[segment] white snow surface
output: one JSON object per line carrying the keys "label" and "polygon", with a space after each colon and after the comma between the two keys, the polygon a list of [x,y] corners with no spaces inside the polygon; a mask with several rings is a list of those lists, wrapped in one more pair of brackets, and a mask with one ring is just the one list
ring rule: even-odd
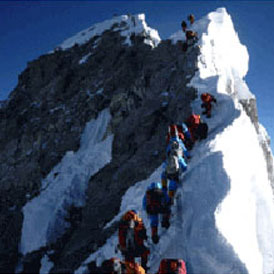
{"label": "white snow surface", "polygon": [[[200,47],[201,53],[198,60],[199,76],[195,78],[199,82],[192,84],[202,92],[213,92],[228,93],[237,96],[238,99],[245,99],[256,98],[249,90],[243,78],[246,74],[248,70],[249,54],[248,56],[247,48],[240,43],[237,33],[235,32],[231,18],[226,12],[225,8],[220,8],[213,12],[209,13],[206,17],[194,23],[191,29],[198,33],[199,40],[197,44]],[[182,31],[178,31],[170,37],[173,43],[181,40],[185,40],[184,35]],[[210,84],[210,90],[207,90]]]}
{"label": "white snow surface", "polygon": [[24,216],[20,248],[20,252],[24,255],[30,252],[37,250],[50,243],[55,242],[57,238],[61,236],[70,224],[64,220],[67,215],[67,211],[71,206],[82,207],[85,203],[85,192],[87,188],[90,177],[111,161],[113,135],[105,136],[108,124],[111,117],[108,108],[100,112],[96,120],[94,119],[87,123],[82,135],[79,150],[75,152],[69,150],[58,165],[54,167],[47,177],[43,180],[40,194],[27,203],[23,209]]}
{"label": "white snow surface", "polygon": [[48,274],[53,266],[54,266],[53,262],[51,262],[47,254],[45,254],[41,260],[41,267],[39,273],[42,274]]}
{"label": "white snow surface", "polygon": [[[148,244],[151,251],[149,262],[151,274],[157,271],[162,258],[181,258],[186,261],[188,272],[193,273],[260,273],[269,274],[274,272],[274,210],[272,190],[268,177],[266,163],[259,141],[267,139],[267,133],[261,128],[259,136],[254,126],[238,100],[254,98],[243,79],[248,69],[248,54],[246,48],[241,44],[235,31],[230,17],[224,8],[220,8],[195,23],[192,28],[198,32],[200,38],[198,43],[201,48],[201,54],[198,58],[198,64],[199,70],[191,81],[191,85],[197,89],[199,94],[206,91],[214,94],[218,102],[213,108],[211,119],[204,118],[209,127],[208,139],[196,143],[191,153],[192,157],[188,165],[188,170],[181,178],[180,186],[176,194],[175,204],[172,209],[171,225],[168,230],[159,228],[160,234],[160,242],[154,246],[149,239]],[[154,181],[160,181],[161,168],[159,167],[148,179],[137,183],[127,190],[123,198],[119,213],[107,226],[118,220],[129,209],[139,210],[140,214],[144,220],[150,237],[150,228],[146,214],[142,209],[142,198],[148,185]],[[87,264],[95,259],[99,266],[102,261],[115,256],[122,258],[120,252],[116,253],[116,246],[118,242],[118,237],[116,232],[105,244],[88,258],[75,273],[88,273]],[[193,104],[193,113],[201,113],[200,101],[199,97]]]}
{"label": "white snow surface", "polygon": [[83,64],[86,63],[91,54],[92,53],[88,53],[88,54],[84,56],[79,60],[79,64]]}
{"label": "white snow surface", "polygon": [[[128,15],[116,16],[109,20],[103,21],[105,22],[98,23],[82,31],[70,38],[65,40],[59,47],[63,49],[67,49],[72,47],[76,44],[81,45],[89,41],[93,37],[102,35],[104,31],[111,29],[115,24],[119,25],[112,30],[116,31],[120,31],[121,36],[127,37],[126,38],[125,44],[131,45],[130,37],[132,34],[139,35],[144,35],[147,37],[143,42],[153,47],[155,47],[159,44],[161,40],[159,35],[157,31],[147,26],[145,19],[145,14],[138,14],[136,15]],[[98,44],[98,40],[96,40],[96,45]]]}

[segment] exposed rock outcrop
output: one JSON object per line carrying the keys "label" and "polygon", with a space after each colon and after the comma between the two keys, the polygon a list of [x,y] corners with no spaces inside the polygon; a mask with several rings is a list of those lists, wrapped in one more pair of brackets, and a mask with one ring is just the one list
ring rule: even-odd
{"label": "exposed rock outcrop", "polygon": [[[29,63],[25,71],[20,75],[17,86],[1,109],[0,136],[0,160],[1,164],[0,175],[1,179],[0,190],[1,205],[0,240],[0,271],[13,272],[18,261],[18,247],[20,240],[23,216],[21,210],[25,203],[39,194],[42,180],[69,150],[76,151],[80,144],[80,137],[87,122],[96,117],[101,110],[109,106],[112,118],[108,131],[114,134],[112,161],[90,179],[87,202],[83,209],[71,208],[69,215],[71,227],[59,241],[50,247],[55,250],[54,255],[49,255],[55,264],[53,272],[68,272],[76,268],[89,253],[102,245],[114,228],[102,230],[105,224],[112,219],[119,210],[121,198],[129,186],[145,178],[160,165],[164,157],[164,138],[167,126],[172,121],[183,121],[191,112],[190,102],[195,98],[195,90],[186,86],[196,70],[196,61],[199,49],[195,47],[190,48],[187,53],[182,51],[182,45],[178,42],[175,46],[169,41],[162,41],[155,49],[143,42],[149,38],[147,33],[131,36],[131,46],[125,44],[125,38],[113,28],[105,31],[100,37],[94,36],[86,43],[64,50],[60,49],[50,54],[44,55]],[[23,259],[24,272],[39,271],[41,257],[49,247],[30,254]]]}

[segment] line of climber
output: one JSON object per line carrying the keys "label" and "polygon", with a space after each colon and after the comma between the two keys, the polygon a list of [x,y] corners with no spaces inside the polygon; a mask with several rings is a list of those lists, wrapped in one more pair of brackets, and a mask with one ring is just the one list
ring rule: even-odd
{"label": "line of climber", "polygon": [[[183,20],[181,24],[182,30],[185,34],[186,38],[186,42],[184,43],[183,44],[183,51],[187,51],[188,47],[191,46],[197,42],[198,38],[197,32],[193,31],[194,30],[188,29],[188,27],[186,21]],[[190,14],[187,19],[190,23],[190,25],[194,25],[193,24],[195,20],[195,19],[193,14]]]}
{"label": "line of climber", "polygon": [[[191,158],[189,151],[193,148],[194,142],[207,138],[208,128],[207,124],[202,121],[199,114],[193,114],[183,123],[168,125],[168,132],[166,138],[166,159],[163,164],[163,171],[161,174],[161,183],[157,182],[152,182],[148,187],[143,198],[142,206],[148,217],[150,222],[152,243],[157,244],[159,241],[158,227],[160,222],[162,228],[168,229],[170,225],[171,210],[179,183],[180,174],[187,170],[187,163]],[[147,264],[150,251],[144,242],[148,240],[147,232],[142,219],[135,210],[129,210],[120,218],[118,235],[119,241],[118,247],[124,257],[124,261],[117,258],[112,258],[103,262],[101,266],[94,271],[94,273],[133,274],[146,274],[148,270]],[[162,259],[157,274],[170,274],[175,273],[186,274],[186,267],[185,262],[181,259]],[[188,47],[196,43],[198,39],[197,33],[187,28],[187,23],[183,21],[181,27],[186,36],[186,41],[183,45],[183,50],[187,51]],[[201,107],[205,109],[202,113],[206,115],[207,118],[211,118],[212,102],[217,103],[215,97],[208,93],[202,93],[201,98],[202,102]],[[192,14],[187,17],[191,25],[195,22]],[[134,259],[139,257],[141,258],[141,265]]]}
{"label": "line of climber", "polygon": [[[138,263],[134,262],[122,261],[118,258],[112,258],[108,260],[106,260],[102,263],[101,267],[95,267],[93,270],[92,268],[90,273],[95,274],[100,274],[98,273],[107,274],[148,274]],[[186,270],[186,266],[185,262],[181,259],[164,259],[162,260],[161,260],[159,268],[156,274],[187,274]]]}
{"label": "line of climber", "polygon": [[[146,212],[150,222],[152,242],[156,245],[159,241],[158,226],[161,218],[161,228],[168,229],[170,225],[171,209],[179,182],[180,173],[184,172],[187,168],[187,162],[191,159],[189,151],[193,148],[194,142],[207,138],[208,128],[207,124],[202,121],[200,115],[193,114],[183,123],[169,125],[166,137],[166,159],[163,165],[163,171],[161,175],[161,183],[157,182],[152,182],[148,187],[143,198],[143,210]],[[148,270],[147,264],[150,251],[144,242],[148,240],[147,232],[142,219],[135,210],[129,210],[121,217],[118,234],[119,242],[118,247],[124,257],[124,261],[117,258],[112,258],[104,261],[100,267],[95,269],[93,273],[133,274],[146,274]],[[186,274],[186,267],[185,262],[181,259],[162,259],[157,274],[168,274],[177,273]],[[206,109],[202,112],[207,118],[211,118],[212,102],[217,103],[216,98],[212,95],[208,93],[203,93],[200,97],[202,101],[201,107]],[[141,265],[134,259],[138,257],[141,257]]]}

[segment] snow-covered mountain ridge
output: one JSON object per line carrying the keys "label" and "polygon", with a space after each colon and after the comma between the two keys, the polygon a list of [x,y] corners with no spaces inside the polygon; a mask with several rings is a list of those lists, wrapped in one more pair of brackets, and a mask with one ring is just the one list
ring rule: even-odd
{"label": "snow-covered mountain ridge", "polygon": [[[131,45],[131,39],[130,41],[132,35],[140,35],[145,36],[144,42],[152,47],[157,46],[161,40],[157,31],[147,26],[144,14],[139,14],[135,15],[128,15],[116,16],[112,19],[94,25],[85,30],[78,33],[74,36],[64,41],[58,48],[65,49],[70,48],[76,44],[80,45],[85,43],[91,39],[95,37],[100,38],[103,32],[111,29],[111,30],[120,32],[121,36],[126,37],[125,44]],[[98,42],[96,38],[95,47]]]}
{"label": "snow-covered mountain ridge", "polygon": [[[194,29],[200,34],[198,64],[199,69],[189,85],[194,86],[199,94],[210,91],[217,98],[218,104],[214,110],[214,117],[207,121],[210,129],[208,139],[195,146],[188,172],[182,177],[183,185],[177,195],[177,203],[173,211],[173,222],[170,229],[161,236],[160,243],[156,246],[151,246],[152,252],[150,262],[152,272],[157,270],[160,260],[168,257],[185,259],[190,273],[272,273],[274,266],[274,216],[273,198],[270,182],[271,177],[267,171],[267,159],[261,145],[267,138],[265,130],[252,115],[256,114],[254,107],[255,97],[249,90],[243,79],[248,69],[248,56],[246,48],[242,46],[234,30],[231,19],[224,9],[219,9],[194,24]],[[124,196],[120,212],[112,221],[118,221],[122,214],[132,208],[138,209],[149,227],[149,222],[141,206],[141,202],[146,188],[153,181],[159,181],[161,170],[160,166],[147,180],[139,182],[129,189]],[[114,234],[104,246],[90,256],[75,273],[86,273],[88,264],[95,259],[99,265],[104,259],[116,256],[117,234]],[[199,99],[193,102],[193,110],[196,114],[201,112]],[[176,42],[180,40],[181,32],[170,37]],[[252,111],[246,110],[247,106],[251,107]],[[230,53],[227,58],[227,48]]]}
{"label": "snow-covered mountain ridge", "polygon": [[117,242],[117,221],[126,210],[133,208],[139,210],[148,229],[149,223],[141,207],[141,201],[146,188],[151,182],[160,180],[161,164],[165,154],[165,134],[168,123],[182,121],[192,112],[201,113],[199,95],[205,91],[213,93],[218,101],[211,119],[206,119],[210,129],[208,138],[195,145],[187,173],[182,176],[182,186],[178,191],[169,230],[161,232],[161,239],[157,246],[150,244],[151,252],[150,260],[151,272],[156,271],[162,257],[178,257],[186,260],[189,273],[270,273],[274,269],[273,232],[273,199],[270,182],[273,177],[273,163],[266,132],[258,121],[255,98],[250,92],[243,78],[248,71],[248,56],[246,48],[240,44],[230,17],[224,9],[219,9],[194,23],[193,29],[198,32],[199,40],[196,45],[182,52],[182,31],[171,36],[171,41],[160,41],[156,32],[147,27],[143,15],[123,16],[98,24],[65,41],[58,50],[33,61],[20,76],[18,85],[7,103],[1,110],[1,149],[0,159],[2,164],[1,202],[1,238],[4,248],[0,248],[0,270],[13,272],[16,265],[18,272],[62,273],[67,272],[88,273],[89,263],[95,260],[99,263],[104,259],[114,256]]}

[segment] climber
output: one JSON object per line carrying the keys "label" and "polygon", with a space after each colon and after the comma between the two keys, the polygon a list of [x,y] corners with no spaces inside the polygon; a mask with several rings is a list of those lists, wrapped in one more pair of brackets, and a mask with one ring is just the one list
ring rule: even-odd
{"label": "climber", "polygon": [[208,127],[206,123],[202,122],[200,115],[195,114],[191,114],[193,115],[189,116],[185,123],[186,123],[187,126],[189,130],[193,144],[196,140],[201,139],[205,139],[207,136],[208,131]]}
{"label": "climber", "polygon": [[138,274],[145,274],[145,270],[137,263],[134,260],[122,262],[119,258],[112,258],[104,261],[99,269],[91,273],[113,274],[133,274],[131,273]]}
{"label": "climber", "polygon": [[176,138],[171,138],[171,139],[168,145],[166,150],[167,154],[167,158],[170,154],[176,155],[182,157],[186,159],[190,159],[190,155],[181,139],[174,137]]}
{"label": "climber", "polygon": [[195,18],[193,14],[192,14],[191,13],[188,17],[188,19],[192,26],[193,22],[194,24]]}
{"label": "climber", "polygon": [[181,123],[177,124],[173,124],[168,127],[168,133],[166,138],[166,142],[168,146],[171,137],[176,137],[178,136],[184,143],[187,139],[191,139],[190,133],[186,124],[184,123]]}
{"label": "climber", "polygon": [[186,52],[188,48],[189,47],[193,45],[198,41],[198,37],[197,33],[191,30],[185,30],[186,42],[183,43],[182,48],[183,51]]}
{"label": "climber", "polygon": [[186,30],[186,37],[187,45],[190,46],[194,44],[198,39],[197,33],[191,30]]}
{"label": "climber", "polygon": [[206,114],[206,117],[209,118],[211,117],[212,102],[217,103],[217,101],[215,97],[209,93],[202,93],[201,95],[201,99],[203,103],[201,105],[202,108],[205,108],[205,111],[202,112],[202,114]]}
{"label": "climber", "polygon": [[161,184],[153,182],[149,186],[143,198],[143,208],[147,213],[150,220],[151,231],[152,239],[153,243],[157,244],[159,240],[158,231],[159,215],[162,215],[161,222],[161,226],[168,229],[170,225],[169,221],[171,212],[170,209],[170,199],[167,193],[167,190],[163,188]]}
{"label": "climber", "polygon": [[167,156],[172,152],[173,154],[177,154],[181,156],[186,158],[190,158],[190,155],[186,148],[185,143],[184,145],[185,137],[183,132],[178,130],[178,126],[175,124],[173,124],[168,127],[168,133],[166,138],[167,148]]}
{"label": "climber", "polygon": [[[171,204],[173,204],[175,193],[177,189],[177,185],[179,182],[179,178],[180,172],[184,172],[187,168],[187,165],[183,157],[170,153],[167,158],[163,164],[163,171],[161,175],[161,180],[163,188],[167,190],[168,188],[168,194],[171,199]],[[168,182],[169,179],[169,184]]]}
{"label": "climber", "polygon": [[123,215],[120,221],[119,226],[119,248],[121,252],[125,257],[125,262],[134,262],[134,257],[141,257],[141,264],[144,269],[147,270],[147,266],[148,256],[150,252],[148,248],[144,245],[144,241],[147,240],[146,229],[141,218],[140,218],[135,210],[130,210]]}
{"label": "climber", "polygon": [[183,33],[184,32],[185,32],[187,27],[187,23],[184,21],[182,21],[181,25]]}
{"label": "climber", "polygon": [[181,259],[162,259],[157,274],[187,274],[185,262]]}

